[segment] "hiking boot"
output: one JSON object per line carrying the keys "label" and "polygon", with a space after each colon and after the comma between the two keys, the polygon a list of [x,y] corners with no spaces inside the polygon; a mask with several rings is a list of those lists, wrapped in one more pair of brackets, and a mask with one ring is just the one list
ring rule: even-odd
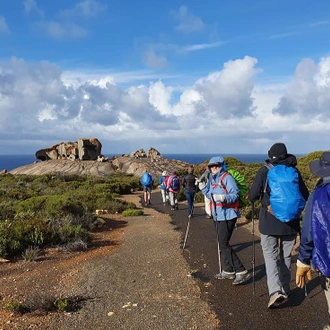
{"label": "hiking boot", "polygon": [[241,284],[246,281],[246,280],[250,278],[250,274],[249,274],[246,269],[245,271],[240,272],[236,273],[236,275],[235,279],[232,283],[233,285],[237,285]]}
{"label": "hiking boot", "polygon": [[268,305],[268,308],[272,308],[277,307],[288,299],[288,296],[284,294],[283,293],[278,291],[278,292],[273,293],[270,297]]}
{"label": "hiking boot", "polygon": [[231,273],[222,271],[221,273],[217,274],[214,276],[216,279],[221,279],[219,280],[224,279],[235,279],[235,273],[233,272]]}
{"label": "hiking boot", "polygon": [[176,209],[175,208],[174,206],[171,206],[171,209],[172,211]]}
{"label": "hiking boot", "polygon": [[207,220],[208,219],[211,219],[211,216],[210,215],[206,215]]}
{"label": "hiking boot", "polygon": [[178,205],[176,203],[175,208],[175,210],[178,210]]}
{"label": "hiking boot", "polygon": [[164,203],[163,202],[163,206],[166,206],[168,204]]}

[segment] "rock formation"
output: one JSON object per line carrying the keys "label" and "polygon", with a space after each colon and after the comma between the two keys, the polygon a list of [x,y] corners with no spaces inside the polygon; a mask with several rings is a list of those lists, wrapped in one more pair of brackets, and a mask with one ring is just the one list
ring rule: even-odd
{"label": "rock formation", "polygon": [[151,147],[147,153],[142,149],[136,150],[129,155],[127,154],[109,159],[100,154],[101,150],[101,143],[96,139],[78,139],[78,142],[74,142],[60,143],[48,148],[37,151],[36,156],[41,161],[19,167],[8,172],[14,175],[26,174],[27,175],[38,175],[59,173],[65,175],[82,175],[107,176],[117,172],[136,175],[140,177],[147,169],[156,179],[165,170],[171,173],[187,167],[191,164],[182,161],[164,158],[159,151]]}
{"label": "rock formation", "polygon": [[35,155],[37,159],[42,161],[49,160],[57,160],[61,159],[74,160],[97,160],[101,155],[101,151],[102,145],[98,139],[94,138],[79,138],[77,142],[61,142],[52,146],[48,148],[38,150]]}

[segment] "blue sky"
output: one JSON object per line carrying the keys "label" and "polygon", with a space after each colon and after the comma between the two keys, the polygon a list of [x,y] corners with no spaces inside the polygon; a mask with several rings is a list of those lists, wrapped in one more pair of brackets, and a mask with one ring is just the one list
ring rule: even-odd
{"label": "blue sky", "polygon": [[274,142],[285,142],[290,153],[304,154],[316,150],[328,150],[330,133],[330,2],[321,0],[314,2],[302,0],[271,1],[243,0],[224,1],[210,0],[165,1],[143,0],[139,1],[111,0],[18,0],[12,1],[0,0],[0,154],[29,154],[63,141],[75,141],[79,138],[96,137],[102,142],[102,153],[129,153],[137,149],[154,147],[162,153],[212,153],[222,155],[229,153],[265,153]]}

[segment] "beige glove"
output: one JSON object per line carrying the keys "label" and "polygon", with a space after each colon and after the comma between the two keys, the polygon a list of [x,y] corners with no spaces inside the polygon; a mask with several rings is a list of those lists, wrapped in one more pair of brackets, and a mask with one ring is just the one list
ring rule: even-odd
{"label": "beige glove", "polygon": [[311,266],[309,265],[304,264],[299,260],[297,260],[296,280],[296,283],[298,287],[302,288],[305,286],[306,282],[306,275],[308,279],[308,280],[312,280],[312,273]]}

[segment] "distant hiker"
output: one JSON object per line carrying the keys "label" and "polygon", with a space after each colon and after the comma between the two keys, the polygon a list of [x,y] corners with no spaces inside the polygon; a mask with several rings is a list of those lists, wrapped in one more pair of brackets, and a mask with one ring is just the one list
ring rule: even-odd
{"label": "distant hiker", "polygon": [[193,207],[194,199],[196,192],[197,177],[191,173],[194,171],[192,166],[188,167],[188,173],[183,177],[182,184],[183,188],[184,186],[184,191],[188,204],[188,215],[192,217],[193,211]]}
{"label": "distant hiker", "polygon": [[[211,201],[205,194],[204,197],[204,206],[207,220],[212,218],[211,211]],[[204,182],[206,185],[209,179],[210,173],[210,172],[208,168],[207,168],[202,175],[198,180],[198,182]]]}
{"label": "distant hiker", "polygon": [[173,172],[169,177],[167,181],[167,188],[169,192],[169,198],[171,206],[171,210],[177,210],[178,208],[178,203],[177,194],[179,193],[181,186],[180,180],[176,172]]}
{"label": "distant hiker", "polygon": [[[268,152],[269,159],[266,160],[266,165],[262,166],[258,171],[247,196],[252,203],[261,199],[261,206],[259,214],[259,228],[264,259],[266,268],[267,282],[270,299],[269,298],[268,308],[276,307],[287,300],[290,294],[291,264],[291,256],[292,250],[296,241],[297,234],[300,230],[300,212],[308,198],[309,193],[300,173],[296,168],[297,160],[295,156],[287,153],[287,149],[284,143],[275,143]],[[275,209],[280,209],[279,216],[286,212],[296,210],[290,215],[284,214],[284,218],[280,220],[274,214]],[[278,255],[280,260],[280,266],[278,271],[277,261]],[[276,176],[276,171],[280,171],[281,179]],[[292,216],[288,223],[286,218]],[[290,193],[287,196],[286,191]]]}
{"label": "distant hiker", "polygon": [[[296,285],[302,289],[305,285],[305,276],[312,280],[311,273],[311,263],[321,276],[321,285],[324,290],[328,306],[328,311],[330,315],[330,152],[324,152],[321,156],[319,160],[312,161],[309,166],[311,173],[321,178],[318,182],[315,189],[309,197],[303,219],[301,236],[297,263],[296,280]],[[330,325],[324,327],[324,329],[330,329]]]}
{"label": "distant hiker", "polygon": [[[208,164],[208,166],[210,173],[208,183],[202,182],[199,183],[199,187],[204,195],[206,195],[211,201],[211,208],[217,234],[219,246],[218,245],[219,258],[221,250],[221,264],[219,264],[220,273],[215,275],[215,278],[220,279],[233,279],[232,285],[237,285],[246,281],[250,276],[248,272],[245,268],[233,249],[229,243],[237,220],[240,215],[238,208],[239,192],[235,179],[231,175],[226,172],[227,168],[224,162],[224,158],[220,156],[211,158]],[[225,190],[220,183],[223,176],[225,176],[223,180],[225,186]]]}
{"label": "distant hiker", "polygon": [[151,194],[152,188],[154,181],[154,179],[150,173],[146,169],[144,174],[142,176],[140,181],[143,186],[144,198],[144,206],[146,207],[149,205],[151,205]]}
{"label": "distant hiker", "polygon": [[167,181],[169,176],[168,175],[167,171],[163,171],[162,174],[162,175],[159,179],[160,188],[163,204],[165,206],[168,204],[169,198],[167,187]]}

